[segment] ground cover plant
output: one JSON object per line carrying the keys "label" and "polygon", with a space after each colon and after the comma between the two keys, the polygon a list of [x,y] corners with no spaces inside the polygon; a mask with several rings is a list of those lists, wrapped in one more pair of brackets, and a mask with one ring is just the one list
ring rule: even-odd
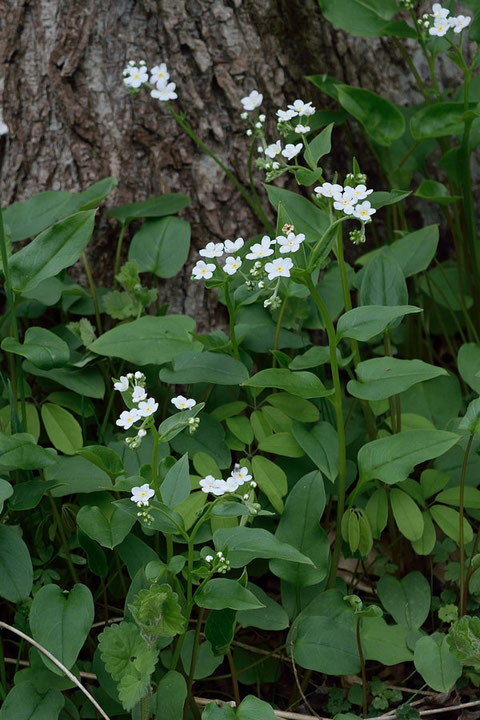
{"label": "ground cover plant", "polygon": [[[480,8],[477,0],[466,2],[472,15],[462,15],[453,2],[424,7],[410,0],[319,0],[324,19],[354,34],[388,37],[398,44],[424,100],[418,107],[398,107],[371,91],[344,85],[322,74],[308,78],[329,100],[328,110],[291,97],[273,114],[264,113],[261,91],[239,92],[239,107],[250,143],[248,188],[204,144],[187,117],[187,99],[177,97],[173,68],[146,60],[128,62],[122,76],[126,93],[150,93],[155,111],[172,114],[178,125],[220,166],[259,220],[257,237],[213,240],[198,252],[191,278],[219,296],[227,322],[200,334],[192,317],[172,314],[157,301],[156,278],[174,278],[190,256],[190,226],[180,215],[189,198],[175,193],[121,206],[114,205],[116,178],[106,178],[76,194],[45,190],[0,212],[1,264],[7,305],[2,320],[2,406],[0,410],[0,670],[1,720],[109,718],[235,720],[322,717],[350,720],[361,717],[416,718],[426,715],[451,717],[476,706],[480,674],[480,419],[479,258],[472,171],[480,134],[480,85],[477,78]],[[85,251],[102,212],[119,226],[112,288],[96,288]],[[329,175],[323,168],[333,145],[361,137],[349,165]],[[440,53],[457,65],[463,78],[459,86],[442,92],[435,73]],[[419,228],[409,219],[412,200],[434,205],[440,222]],[[428,85],[419,76],[404,39],[417,40],[432,74]],[[377,160],[382,186],[372,187],[361,167],[365,150]],[[84,264],[89,287],[76,284],[67,271],[77,261]],[[358,251],[354,266],[345,261],[345,247],[353,243]],[[289,190],[276,180],[289,175]],[[262,201],[261,180],[270,206]]]}

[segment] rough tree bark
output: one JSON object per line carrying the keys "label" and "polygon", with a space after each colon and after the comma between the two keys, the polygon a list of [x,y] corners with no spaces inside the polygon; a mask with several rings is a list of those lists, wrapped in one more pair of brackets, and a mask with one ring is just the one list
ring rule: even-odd
{"label": "rough tree bark", "polygon": [[[166,110],[146,92],[132,98],[122,85],[122,69],[128,59],[145,59],[150,66],[164,60],[177,86],[179,101],[199,134],[245,182],[248,144],[240,114],[240,97],[257,87],[264,95],[264,107],[267,115],[297,97],[312,99],[317,107],[326,107],[328,100],[303,78],[307,74],[326,73],[354,85],[374,90],[401,104],[417,98],[414,83],[392,41],[349,37],[324,21],[314,0],[0,0],[0,107],[10,132],[0,137],[1,189],[4,205],[45,189],[78,190],[107,175],[116,175],[120,184],[107,204],[137,201],[165,192],[184,192],[191,197],[191,207],[183,214],[192,224],[193,245],[198,248],[210,240],[260,232],[260,224],[219,168],[180,131]],[[191,264],[175,279],[161,283],[160,296],[170,302],[171,311],[196,315],[202,327],[212,324],[215,307],[214,293],[205,294],[202,285],[189,282]],[[97,229],[90,253],[99,282],[110,281],[116,227],[103,219]],[[331,167],[347,173],[347,150],[337,145],[332,152]],[[369,155],[360,144],[357,154],[369,168]]]}

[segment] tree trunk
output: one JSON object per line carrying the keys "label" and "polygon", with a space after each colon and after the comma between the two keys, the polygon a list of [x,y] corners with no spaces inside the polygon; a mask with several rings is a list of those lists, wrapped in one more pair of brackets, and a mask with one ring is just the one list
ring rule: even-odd
{"label": "tree trunk", "polygon": [[[183,216],[192,223],[193,244],[197,249],[208,241],[257,234],[263,228],[222,171],[177,126],[165,108],[145,91],[134,97],[122,86],[122,71],[128,59],[145,60],[149,66],[165,61],[179,94],[177,105],[182,107],[201,138],[248,184],[246,165],[249,144],[241,114],[240,98],[257,87],[263,94],[265,113],[273,118],[276,109],[301,96],[321,108],[330,103],[303,76],[325,72],[350,84],[378,91],[397,103],[409,103],[416,98],[414,83],[391,40],[355,38],[336,30],[322,18],[316,0],[13,0],[0,0],[0,57],[5,77],[0,83],[0,104],[9,132],[0,137],[1,189],[4,205],[47,189],[79,190],[109,174],[118,177],[118,188],[107,201],[107,205],[138,201],[169,191],[189,194],[192,203]],[[203,328],[214,324],[215,294],[204,292],[202,283],[190,283],[190,270],[198,255],[193,251],[191,260],[177,278],[161,282],[160,295],[172,311],[193,314]],[[100,284],[110,284],[117,225],[103,218],[98,225],[89,253]],[[327,177],[336,169],[342,174],[350,170],[350,150],[338,142],[328,162]],[[367,171],[374,164],[360,141],[356,153]],[[267,126],[276,140],[273,119]]]}

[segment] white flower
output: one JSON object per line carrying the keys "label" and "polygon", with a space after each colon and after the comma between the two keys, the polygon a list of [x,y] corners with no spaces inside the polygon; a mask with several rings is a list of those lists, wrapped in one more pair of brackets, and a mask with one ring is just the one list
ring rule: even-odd
{"label": "white flower", "polygon": [[124,78],[124,82],[128,87],[137,88],[141,86],[144,83],[148,82],[148,74],[144,66],[128,66],[124,72],[125,76]]}
{"label": "white flower", "polygon": [[246,135],[250,137],[251,135],[252,137],[253,132],[251,128],[250,128],[246,130]]}
{"label": "white flower", "polygon": [[350,215],[352,214],[356,203],[356,199],[352,195],[352,194],[346,190],[342,193],[339,192],[334,194],[334,208],[338,210],[342,210],[345,214]]}
{"label": "white flower", "polygon": [[192,409],[196,404],[196,400],[192,398],[188,399],[180,395],[171,399],[171,403],[179,410]]}
{"label": "white flower", "polygon": [[228,239],[224,241],[224,248],[226,253],[232,253],[236,252],[242,248],[244,244],[244,241],[242,237],[238,237],[234,242]]}
{"label": "white flower", "polygon": [[261,258],[266,257],[273,254],[274,250],[270,246],[272,242],[268,236],[263,236],[261,243],[257,243],[253,244],[250,248],[250,252],[246,255],[246,259],[255,260]]}
{"label": "white flower", "polygon": [[271,280],[277,277],[290,277],[290,271],[293,267],[293,263],[291,259],[287,257],[288,258],[281,258],[277,259],[273,262],[266,263],[265,269],[268,274],[268,279]]}
{"label": "white flower", "polygon": [[310,126],[306,126],[301,124],[297,124],[295,127],[295,132],[298,134],[305,134],[309,132],[310,132],[311,129]]}
{"label": "white flower", "polygon": [[128,429],[136,422],[141,419],[141,415],[138,409],[132,408],[133,409],[123,411],[120,416],[120,418],[116,420],[116,426],[122,427],[126,430]]}
{"label": "white flower", "polygon": [[231,476],[225,481],[225,491],[228,492],[234,492],[238,489],[239,485],[236,479]]}
{"label": "white flower", "polygon": [[373,207],[372,209],[370,201],[366,201],[359,204],[354,208],[353,215],[357,218],[364,222],[370,222],[371,216],[377,211]]}
{"label": "white flower", "polygon": [[200,487],[204,493],[211,493],[217,496],[223,495],[225,491],[225,482],[220,479],[216,479],[211,475],[209,475],[199,481]]}
{"label": "white flower", "polygon": [[211,563],[213,560],[214,559],[212,555],[206,555],[204,559],[207,563]]}
{"label": "white flower", "polygon": [[347,186],[345,189],[345,193],[349,192],[348,193],[357,200],[363,200],[367,198],[373,191],[373,189],[367,189],[364,184],[360,184],[353,188]]}
{"label": "white flower", "polygon": [[209,242],[204,248],[199,251],[200,256],[208,258],[221,257],[224,251],[224,243],[219,243]]}
{"label": "white flower", "polygon": [[176,92],[175,93],[176,84],[172,82],[168,83],[165,79],[164,81],[157,82],[156,89],[152,90],[150,94],[154,98],[159,100],[163,102],[176,99],[178,96]]}
{"label": "white flower", "polygon": [[450,25],[454,30],[455,33],[459,33],[470,24],[471,20],[470,16],[459,15],[450,19]]}
{"label": "white flower", "polygon": [[230,256],[226,258],[226,262],[223,268],[224,272],[230,275],[234,275],[241,266],[242,262],[240,257]]}
{"label": "white flower", "polygon": [[283,122],[287,122],[294,118],[298,116],[298,114],[295,110],[291,109],[284,110],[280,109],[278,109],[276,114],[279,119],[279,121]]}
{"label": "white flower", "polygon": [[139,428],[137,435],[140,439],[145,437],[147,433],[147,432],[145,429],[141,428],[140,430]]}
{"label": "white flower", "polygon": [[139,403],[138,408],[139,413],[143,417],[147,417],[153,414],[158,408],[158,404],[154,398],[148,398],[147,400]]}
{"label": "white flower", "polygon": [[434,3],[432,7],[432,16],[436,19],[446,19],[449,14],[449,10],[445,8],[442,7],[440,3]]}
{"label": "white flower", "polygon": [[250,483],[250,487],[255,488],[257,487],[257,483],[255,481],[251,481]]}
{"label": "white flower", "polygon": [[260,106],[263,100],[263,95],[256,90],[253,90],[249,95],[241,99],[241,102],[245,110],[250,111],[255,109]]}
{"label": "white flower", "polygon": [[161,63],[160,65],[153,67],[150,71],[151,75],[150,79],[150,83],[156,85],[160,82],[164,82],[168,80],[170,76],[167,70],[167,67],[165,63]]}
{"label": "white flower", "polygon": [[280,236],[276,238],[280,249],[280,253],[286,253],[295,252],[299,250],[300,245],[305,239],[305,234],[300,234],[296,235],[292,232],[285,237]]}
{"label": "white flower", "polygon": [[192,276],[195,280],[204,279],[210,279],[213,275],[216,268],[215,264],[211,263],[206,264],[204,261],[198,261],[192,270]]}
{"label": "white flower", "polygon": [[140,371],[136,371],[134,375],[135,379],[140,380],[145,378],[145,375]]}
{"label": "white flower", "polygon": [[248,473],[248,469],[245,467],[240,467],[239,465],[235,465],[233,470],[230,476],[235,479],[239,486],[251,480],[252,476]]}
{"label": "white flower", "polygon": [[315,113],[315,107],[312,107],[311,102],[305,103],[302,99],[298,99],[294,101],[294,103],[288,106],[289,109],[294,111],[300,116],[307,116],[311,115]]}
{"label": "white flower", "polygon": [[147,395],[144,388],[140,386],[136,385],[133,389],[132,396],[132,402],[137,403],[147,398]]}
{"label": "white flower", "polygon": [[121,376],[119,381],[115,382],[114,383],[114,389],[121,392],[125,392],[129,387],[129,381],[127,377],[125,376]]}
{"label": "white flower", "polygon": [[139,505],[148,505],[150,498],[154,497],[155,492],[147,483],[140,486],[132,487],[131,491],[132,495],[130,499]]}
{"label": "white flower", "polygon": [[333,184],[326,182],[321,185],[322,186],[317,186],[314,190],[315,194],[321,195],[328,198],[332,198],[337,193],[343,193],[343,187],[338,184]]}
{"label": "white flower", "polygon": [[447,18],[437,18],[433,26],[429,28],[429,35],[441,37],[445,35],[450,28],[450,24]]}
{"label": "white flower", "polygon": [[133,373],[129,372],[129,374],[128,372],[126,376],[128,379],[132,379],[134,377]]}
{"label": "white flower", "polygon": [[284,150],[282,150],[282,155],[288,160],[293,159],[301,151],[303,147],[302,143],[295,144],[297,145],[291,144],[287,144]]}
{"label": "white flower", "polygon": [[280,154],[282,149],[281,146],[281,142],[282,141],[278,140],[274,143],[269,145],[265,150],[265,154],[272,159],[273,159],[278,155]]}

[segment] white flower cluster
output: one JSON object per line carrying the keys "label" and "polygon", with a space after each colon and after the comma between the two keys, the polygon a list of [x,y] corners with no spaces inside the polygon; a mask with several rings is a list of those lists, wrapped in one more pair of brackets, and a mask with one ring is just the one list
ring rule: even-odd
{"label": "white flower cluster", "polygon": [[213,555],[211,554],[206,555],[204,559],[211,567],[212,571],[217,572],[220,574],[225,574],[230,568],[230,563],[225,557],[223,553],[220,551]]}
{"label": "white flower cluster", "polygon": [[450,16],[450,12],[448,8],[444,8],[440,3],[434,3],[432,7],[432,14],[423,14],[423,18],[418,21],[429,33],[432,36],[442,37],[446,35],[449,30],[453,30],[457,35],[469,25],[472,17],[463,15],[454,16]]}
{"label": "white flower cluster", "polygon": [[155,66],[148,72],[145,61],[140,61],[138,64],[130,60],[123,72],[123,81],[126,86],[134,90],[138,89],[143,85],[147,85],[151,90],[151,96],[163,102],[176,99],[178,97],[175,91],[176,87],[175,83],[169,81],[170,76],[165,63],[161,63]]}
{"label": "white flower cluster", "polygon": [[[317,196],[322,196],[333,200],[333,206],[335,210],[343,211],[346,215],[350,215],[365,223],[369,222],[376,209],[372,208],[370,202],[365,199],[374,191],[371,189],[367,189],[364,184],[359,184],[354,187],[348,186],[344,187],[339,184],[333,184],[326,182],[314,189]],[[363,203],[358,201],[364,200]]]}
{"label": "white flower cluster", "polygon": [[[219,267],[217,258],[221,258],[226,253],[235,253],[243,247],[244,243],[244,239],[240,237],[233,241],[228,239],[221,243],[210,242],[204,248],[199,251],[200,256],[209,259],[214,259],[216,263],[207,263],[203,260],[198,260],[192,271],[192,278],[196,280],[207,280],[211,278],[217,267]],[[233,275],[239,270],[242,265],[242,259],[238,256],[231,255],[224,258],[225,262],[222,269],[228,275]]]}
{"label": "white flower cluster", "polygon": [[256,487],[256,483],[252,480],[252,476],[248,473],[248,469],[237,464],[234,468],[227,480],[217,479],[210,475],[200,480],[199,485],[203,492],[207,494],[210,493],[216,496],[222,496],[227,493],[235,493],[239,487],[249,482],[250,487]]}
{"label": "white flower cluster", "polygon": [[145,388],[145,377],[142,372],[137,371],[134,373],[129,373],[118,380],[114,379],[114,389],[122,393],[130,392],[130,399],[134,406],[122,412],[120,416],[116,421],[116,425],[126,430],[130,429],[137,422],[142,421],[142,425],[138,429],[136,437],[126,439],[127,445],[133,449],[137,448],[146,434],[145,426],[147,418],[153,415],[158,408],[158,404],[154,398],[148,397]]}

